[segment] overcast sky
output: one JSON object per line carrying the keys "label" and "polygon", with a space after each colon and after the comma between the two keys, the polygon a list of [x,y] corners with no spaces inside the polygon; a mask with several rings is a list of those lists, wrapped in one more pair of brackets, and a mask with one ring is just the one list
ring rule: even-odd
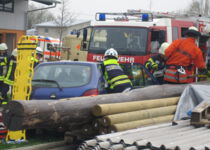
{"label": "overcast sky", "polygon": [[151,0],[151,6],[150,4],[150,0],[69,0],[70,2],[70,8],[73,13],[80,19],[93,19],[96,12],[125,12],[129,9],[144,9],[148,10],[151,8],[152,11],[160,11],[164,12],[171,11],[182,10],[188,8],[190,3],[193,1],[191,0]]}

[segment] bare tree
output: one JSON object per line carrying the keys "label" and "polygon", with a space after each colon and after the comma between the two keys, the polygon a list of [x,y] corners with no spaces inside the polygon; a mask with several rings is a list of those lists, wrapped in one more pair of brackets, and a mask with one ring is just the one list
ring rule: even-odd
{"label": "bare tree", "polygon": [[190,5],[188,12],[192,14],[200,14],[201,10],[200,6],[201,8],[201,6],[199,1],[195,0],[193,0],[191,4]]}
{"label": "bare tree", "polygon": [[205,1],[204,10],[204,15],[207,16],[209,15],[209,0],[207,0]]}
{"label": "bare tree", "polygon": [[[43,22],[52,21],[56,18],[54,16],[50,11],[46,10],[41,10],[37,11],[29,12],[27,17],[28,19],[28,24],[27,28],[29,29],[33,27],[36,24],[42,23]],[[29,10],[34,10],[39,8],[34,5],[35,4],[30,4],[29,6]]]}
{"label": "bare tree", "polygon": [[58,11],[58,15],[56,16],[55,23],[57,24],[58,28],[58,32],[60,41],[62,41],[63,35],[64,37],[64,32],[66,31],[68,26],[72,23],[73,23],[75,19],[74,20],[74,16],[73,14],[70,10],[70,1],[68,0],[61,0],[61,3]]}
{"label": "bare tree", "polygon": [[189,9],[188,7],[187,13],[196,15],[207,16],[209,15],[209,0],[193,0],[192,3],[191,2]]}

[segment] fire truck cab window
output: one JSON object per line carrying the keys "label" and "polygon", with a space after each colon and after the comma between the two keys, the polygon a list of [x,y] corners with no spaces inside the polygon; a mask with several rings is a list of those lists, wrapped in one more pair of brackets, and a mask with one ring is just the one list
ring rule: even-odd
{"label": "fire truck cab window", "polygon": [[157,53],[160,46],[166,39],[166,32],[162,30],[158,31],[154,30],[156,31],[151,31],[151,44],[150,45],[151,49],[151,53]]}
{"label": "fire truck cab window", "polygon": [[106,30],[97,30],[94,32],[93,41],[91,44],[91,47],[100,48],[107,49],[106,43],[107,39],[107,34]]}
{"label": "fire truck cab window", "polygon": [[90,41],[90,45],[89,50],[95,53],[104,53],[106,49],[110,48],[114,48],[119,52],[117,53],[126,55],[130,54],[141,54],[141,53],[145,54],[146,52],[147,40],[148,30],[145,28],[139,28],[133,27],[135,28],[119,27],[95,27],[97,28],[93,28],[93,30]]}

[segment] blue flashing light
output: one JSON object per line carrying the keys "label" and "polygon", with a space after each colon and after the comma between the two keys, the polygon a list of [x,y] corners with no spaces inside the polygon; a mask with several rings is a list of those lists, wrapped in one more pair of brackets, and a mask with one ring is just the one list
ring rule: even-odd
{"label": "blue flashing light", "polygon": [[105,13],[101,13],[100,15],[99,13],[99,20],[101,21],[105,21],[106,19],[106,14]]}
{"label": "blue flashing light", "polygon": [[143,15],[142,13],[142,21],[149,21],[149,14],[144,13]]}
{"label": "blue flashing light", "polygon": [[50,38],[48,37],[46,37],[45,40],[50,40]]}

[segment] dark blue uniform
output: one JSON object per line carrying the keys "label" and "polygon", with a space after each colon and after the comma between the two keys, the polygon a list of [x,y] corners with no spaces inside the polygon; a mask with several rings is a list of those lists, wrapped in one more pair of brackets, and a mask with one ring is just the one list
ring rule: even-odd
{"label": "dark blue uniform", "polygon": [[130,80],[127,75],[125,75],[123,70],[120,66],[117,61],[117,59],[108,59],[103,62],[102,67],[104,75],[105,78],[108,83],[108,89],[107,89],[109,93],[115,93],[122,92],[127,89],[129,88],[132,89],[132,84]]}
{"label": "dark blue uniform", "polygon": [[0,56],[0,101],[1,101],[6,98],[7,98],[7,94],[3,92],[3,87],[5,86],[4,81],[3,83],[6,73],[7,69],[8,57],[6,53],[1,55]]}
{"label": "dark blue uniform", "polygon": [[[4,84],[5,86],[3,88],[3,93],[7,93],[9,90],[10,85],[12,87],[14,83],[15,73],[17,62],[16,63],[16,58],[13,56],[11,56],[7,65],[8,65],[8,67],[6,75],[4,79]],[[8,100],[8,98],[5,98],[2,103],[3,104],[7,104]],[[12,97],[12,94],[11,95]]]}

